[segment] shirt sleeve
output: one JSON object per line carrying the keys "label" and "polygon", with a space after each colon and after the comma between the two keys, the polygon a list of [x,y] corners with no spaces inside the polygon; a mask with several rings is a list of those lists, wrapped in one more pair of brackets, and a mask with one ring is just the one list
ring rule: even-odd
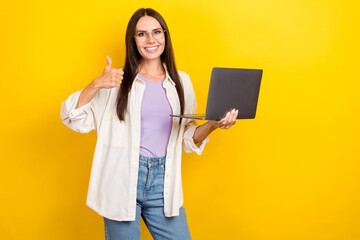
{"label": "shirt sleeve", "polygon": [[101,93],[102,89],[98,90],[90,102],[80,107],[75,109],[79,99],[80,95],[83,89],[72,94],[62,103],[60,113],[60,117],[62,121],[66,126],[75,131],[81,133],[87,133],[93,130],[97,129],[96,123],[97,115],[102,107],[103,108],[105,106],[101,106],[103,97]]}
{"label": "shirt sleeve", "polygon": [[[199,146],[199,147],[195,144],[193,138],[195,131],[198,126],[197,125],[197,120],[195,119],[189,119],[183,118],[184,124],[185,124],[183,142],[183,148],[186,153],[196,152],[199,155],[201,155],[205,146],[209,141],[209,137],[207,137],[203,140]],[[188,75],[183,73],[186,77],[187,79],[186,84],[183,80],[184,85],[185,105],[185,112],[183,113],[190,114],[196,114],[197,112],[197,104],[194,90],[190,79]]]}

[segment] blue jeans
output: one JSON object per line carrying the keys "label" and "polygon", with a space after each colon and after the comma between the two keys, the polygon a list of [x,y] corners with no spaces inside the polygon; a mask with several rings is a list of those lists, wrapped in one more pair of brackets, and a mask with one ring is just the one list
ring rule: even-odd
{"label": "blue jeans", "polygon": [[135,221],[120,221],[104,218],[106,240],[140,240],[140,218],[142,217],[151,234],[155,240],[190,240],[191,238],[187,222],[185,210],[182,206],[180,209],[179,216],[169,217],[165,217],[164,212],[163,190],[164,186],[165,157],[155,158],[140,156],[139,159],[139,167],[137,191],[136,218]]}

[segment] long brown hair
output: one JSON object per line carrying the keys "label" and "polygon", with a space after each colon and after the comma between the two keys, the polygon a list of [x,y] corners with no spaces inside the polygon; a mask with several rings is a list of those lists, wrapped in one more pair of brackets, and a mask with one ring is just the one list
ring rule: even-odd
{"label": "long brown hair", "polygon": [[165,31],[165,48],[163,52],[160,57],[163,64],[164,62],[171,79],[172,79],[175,84],[179,99],[181,108],[181,114],[183,114],[185,101],[183,88],[175,64],[174,55],[170,37],[170,33],[165,21],[161,15],[156,11],[150,8],[141,8],[136,11],[132,16],[128,24],[126,32],[126,52],[125,65],[123,69],[124,73],[123,78],[119,92],[117,98],[117,114],[121,122],[125,120],[125,112],[127,107],[129,94],[134,80],[138,72],[138,66],[141,60],[141,56],[137,49],[136,43],[134,38],[136,25],[140,18],[144,16],[149,16],[155,18],[160,24]]}

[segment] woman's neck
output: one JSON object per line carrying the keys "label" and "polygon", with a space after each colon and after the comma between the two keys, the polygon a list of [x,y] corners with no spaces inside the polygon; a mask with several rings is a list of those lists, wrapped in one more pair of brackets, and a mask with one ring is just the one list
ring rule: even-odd
{"label": "woman's neck", "polygon": [[143,74],[148,75],[155,77],[159,75],[161,75],[165,74],[165,70],[159,58],[155,60],[141,60],[139,66],[139,73],[143,75]]}

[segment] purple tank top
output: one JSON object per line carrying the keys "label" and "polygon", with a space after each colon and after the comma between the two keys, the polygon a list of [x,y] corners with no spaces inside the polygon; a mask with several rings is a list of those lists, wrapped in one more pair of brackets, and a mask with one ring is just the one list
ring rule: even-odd
{"label": "purple tank top", "polygon": [[139,78],[145,81],[146,85],[142,101],[141,108],[141,128],[140,151],[140,155],[148,157],[161,157],[166,156],[166,152],[170,135],[172,128],[173,120],[171,116],[168,115],[172,114],[171,106],[166,96],[166,90],[162,87],[163,82],[152,82],[146,79],[138,73]]}

